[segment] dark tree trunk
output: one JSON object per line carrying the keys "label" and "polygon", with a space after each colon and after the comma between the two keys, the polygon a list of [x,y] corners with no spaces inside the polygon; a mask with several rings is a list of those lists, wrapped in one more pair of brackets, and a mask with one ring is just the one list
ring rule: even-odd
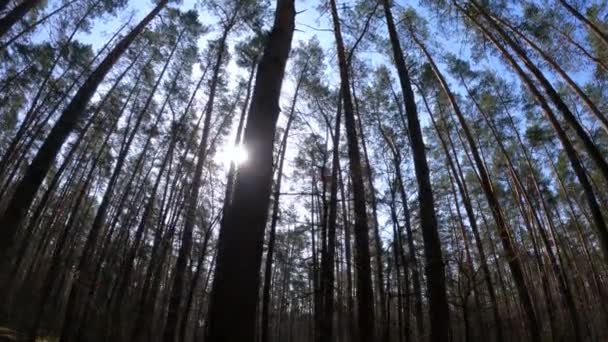
{"label": "dark tree trunk", "polygon": [[161,0],[153,10],[127,35],[115,46],[87,79],[64,110],[55,124],[26,171],[24,176],[16,187],[15,193],[9,202],[0,220],[0,250],[5,251],[12,247],[14,237],[21,222],[27,213],[39,188],[66,139],[76,126],[91,98],[109,71],[131,44],[149,23],[167,4],[169,0]]}
{"label": "dark tree trunk", "polygon": [[432,124],[438,136],[449,167],[457,185],[467,215],[468,221],[474,236],[477,249],[479,256],[484,279],[487,287],[495,323],[496,335],[497,342],[504,342],[504,335],[502,327],[502,319],[499,310],[496,294],[492,280],[487,258],[482,242],[481,237],[467,187],[459,165],[458,160],[454,161],[451,156],[446,142],[439,130],[439,128],[424,94],[423,93],[422,98],[431,119]]}
{"label": "dark tree trunk", "polygon": [[346,133],[348,145],[348,151],[354,199],[355,223],[354,231],[356,252],[355,256],[357,291],[359,341],[375,341],[374,300],[371,276],[371,271],[369,241],[369,230],[365,199],[365,193],[360,152],[356,129],[356,123],[353,102],[350,87],[350,75],[341,32],[337,8],[335,0],[330,0],[332,19],[340,72],[342,100],[344,101],[344,112]]}
{"label": "dark tree trunk", "polygon": [[605,259],[608,260],[608,227],[601,211],[599,204],[588,176],[575,149],[566,132],[557,119],[551,108],[532,80],[517,63],[514,58],[507,50],[483,25],[462,8],[459,9],[472,20],[482,32],[487,39],[491,41],[508,63],[516,72],[531,93],[553,127],[565,151],[571,165],[581,185],[592,215],[592,220],[597,229],[601,246]]}
{"label": "dark tree trunk", "polygon": [[0,38],[1,38],[8,33],[12,26],[16,24],[20,20],[30,11],[35,7],[42,1],[39,0],[25,0],[15,7],[3,17],[0,20]]}
{"label": "dark tree trunk", "polygon": [[208,100],[205,109],[202,137],[198,148],[197,161],[190,190],[186,202],[186,206],[184,222],[184,227],[181,238],[181,243],[175,268],[175,276],[173,279],[173,283],[170,287],[171,293],[166,321],[164,329],[163,338],[164,342],[173,342],[178,332],[178,323],[180,310],[183,294],[183,289],[185,282],[187,264],[190,257],[193,242],[192,238],[196,217],[197,206],[202,180],[203,167],[208,157],[208,146],[211,127],[215,98],[219,81],[223,58],[226,48],[226,42],[231,27],[225,27],[218,43],[218,48],[211,81]]}
{"label": "dark tree trunk", "polygon": [[265,263],[264,278],[262,301],[261,336],[261,342],[265,342],[269,341],[269,329],[270,293],[272,277],[272,265],[274,261],[274,252],[276,236],[276,229],[279,217],[280,201],[280,193],[283,175],[283,169],[289,132],[293,121],[295,117],[295,112],[298,95],[303,78],[303,74],[299,76],[295,90],[288,119],[283,137],[279,149],[280,153],[278,161],[277,178],[275,188],[272,196],[273,202],[271,221],[268,240],[268,246]]}
{"label": "dark tree trunk", "polygon": [[608,45],[608,34],[596,25],[577,10],[565,0],[559,0],[560,4],[565,8],[575,17],[592,31],[607,47]]}
{"label": "dark tree trunk", "polygon": [[[474,1],[472,2],[486,20],[502,38],[505,42],[520,58],[526,67],[534,76],[538,81],[555,107],[562,115],[569,126],[570,126],[582,143],[586,152],[596,165],[607,184],[608,182],[608,163],[602,153],[575,116],[570,110],[564,101],[544,75],[540,69],[534,65],[527,55],[524,49],[506,33],[503,29],[491,16],[486,9],[482,7]],[[488,30],[479,26],[484,30]]]}
{"label": "dark tree trunk", "polygon": [[295,23],[294,0],[278,0],[276,9],[274,25],[270,33],[259,65],[244,137],[244,143],[250,153],[249,161],[241,166],[235,181],[233,200],[222,221],[218,242],[218,253],[215,274],[210,302],[208,327],[206,341],[215,342],[224,342],[251,341],[255,339],[256,314],[259,285],[259,272],[261,261],[265,225],[267,220],[272,178],[272,162],[273,138],[279,111],[278,102],[286,64],[290,49]]}
{"label": "dark tree trunk", "polygon": [[341,114],[341,98],[339,98],[338,108],[334,125],[332,156],[332,165],[330,183],[330,192],[329,211],[327,225],[327,244],[326,253],[322,256],[321,267],[321,275],[323,306],[321,315],[322,319],[319,333],[320,341],[334,341],[334,331],[333,318],[335,302],[334,301],[334,269],[336,238],[336,230],[338,203],[337,195],[338,191],[339,153]]}
{"label": "dark tree trunk", "polygon": [[392,48],[394,61],[399,77],[405,104],[409,135],[413,156],[419,195],[420,216],[426,262],[426,273],[428,285],[430,322],[430,340],[435,342],[446,341],[450,340],[449,327],[449,308],[447,300],[444,263],[435,212],[433,194],[422,133],[410,80],[403,53],[388,0],[384,0],[383,5]]}

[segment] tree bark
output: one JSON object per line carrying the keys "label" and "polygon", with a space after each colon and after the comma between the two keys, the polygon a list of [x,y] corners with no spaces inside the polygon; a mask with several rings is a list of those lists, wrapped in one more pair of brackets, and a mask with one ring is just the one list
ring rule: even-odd
{"label": "tree bark", "polygon": [[14,25],[26,15],[30,11],[35,7],[42,1],[39,0],[25,0],[15,7],[3,17],[0,20],[0,38],[7,34],[12,27]]}
{"label": "tree bark", "polygon": [[350,75],[340,25],[337,8],[335,0],[330,0],[332,19],[340,72],[342,100],[344,101],[344,114],[352,183],[354,199],[355,219],[355,245],[356,249],[355,260],[357,291],[359,341],[375,341],[375,333],[374,310],[373,304],[374,300],[372,285],[369,243],[369,231],[361,159],[357,135],[353,101],[350,86]]}
{"label": "tree bark", "polygon": [[541,334],[533,304],[528,287],[525,282],[525,277],[522,264],[510,235],[509,228],[500,204],[493,189],[493,186],[489,174],[481,157],[476,143],[465,119],[457,103],[453,94],[449,88],[446,81],[434,62],[431,56],[422,42],[413,35],[412,37],[426,57],[437,79],[448,99],[457,117],[471,151],[479,177],[480,182],[482,189],[490,207],[497,226],[503,247],[508,258],[508,263],[517,289],[521,304],[526,314],[526,321],[532,340],[539,342],[541,339]]}
{"label": "tree bark", "polygon": [[384,0],[383,5],[392,48],[394,61],[399,77],[405,104],[409,135],[413,156],[419,196],[421,228],[423,236],[426,265],[425,269],[427,278],[429,299],[430,329],[430,341],[437,342],[449,340],[449,307],[447,301],[445,271],[435,211],[432,187],[430,181],[430,176],[422,133],[408,71],[388,0]]}
{"label": "tree bark", "polygon": [[270,33],[259,65],[244,137],[244,143],[250,153],[249,161],[241,166],[235,181],[233,200],[222,221],[218,242],[218,253],[209,311],[209,320],[206,341],[221,342],[251,341],[255,339],[256,311],[259,286],[259,269],[261,263],[264,229],[267,220],[272,174],[272,142],[279,112],[278,102],[286,64],[291,45],[295,23],[294,0],[278,0],[276,9],[274,25]]}
{"label": "tree bark", "polygon": [[122,55],[147,25],[167,4],[169,0],[161,0],[153,10],[127,35],[115,46],[87,79],[64,110],[57,121],[26,171],[24,176],[17,186],[16,190],[0,220],[0,226],[4,228],[0,229],[0,250],[7,251],[14,243],[14,237],[21,222],[27,213],[39,188],[66,139],[76,126],[91,98],[107,74]]}

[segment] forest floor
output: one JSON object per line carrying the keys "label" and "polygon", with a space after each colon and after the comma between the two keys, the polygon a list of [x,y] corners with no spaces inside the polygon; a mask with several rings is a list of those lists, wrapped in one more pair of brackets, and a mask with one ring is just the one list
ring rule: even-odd
{"label": "forest floor", "polygon": [[[19,335],[16,331],[4,326],[0,326],[0,342],[5,342],[20,341]],[[57,338],[40,336],[36,338],[36,342],[54,342],[59,340]]]}

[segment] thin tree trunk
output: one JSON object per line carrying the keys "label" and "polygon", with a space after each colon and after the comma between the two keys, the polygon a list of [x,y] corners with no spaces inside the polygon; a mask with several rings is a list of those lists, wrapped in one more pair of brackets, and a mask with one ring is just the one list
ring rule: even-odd
{"label": "thin tree trunk", "polygon": [[598,202],[587,174],[573,145],[563,128],[558,121],[547,102],[529,77],[521,68],[510,54],[477,20],[470,16],[467,12],[460,8],[463,13],[473,20],[483,33],[496,47],[507,61],[517,73],[534,97],[553,127],[567,155],[571,165],[582,187],[590,209],[601,243],[603,254],[608,263],[608,227],[602,213]]}
{"label": "thin tree trunk", "polygon": [[358,324],[359,335],[358,339],[362,342],[375,340],[375,328],[373,304],[374,300],[371,276],[370,254],[369,247],[369,230],[365,199],[365,193],[360,152],[357,136],[353,101],[350,88],[350,75],[340,25],[337,8],[335,0],[330,0],[334,34],[340,72],[342,100],[344,101],[344,114],[349,157],[354,199],[355,219],[355,245],[356,249],[355,262],[357,284]]}
{"label": "thin tree trunk", "polygon": [[429,62],[436,77],[447,97],[458,119],[469,145],[486,199],[491,208],[492,213],[498,229],[502,244],[508,259],[508,263],[517,289],[521,304],[526,314],[526,321],[532,340],[537,342],[541,340],[541,334],[530,293],[525,281],[525,277],[522,264],[512,240],[511,239],[508,225],[504,217],[503,211],[494,191],[490,177],[478,150],[476,143],[465,119],[458,105],[443,76],[435,64],[431,56],[420,40],[413,35],[412,37],[416,43],[421,49]]}
{"label": "thin tree trunk", "polygon": [[277,178],[275,188],[272,196],[273,200],[272,214],[268,240],[268,245],[265,263],[264,278],[262,301],[261,336],[261,342],[269,342],[269,330],[270,292],[272,277],[272,267],[274,260],[274,254],[276,235],[276,227],[279,219],[280,201],[280,193],[283,175],[283,169],[290,128],[295,117],[295,109],[301,84],[302,83],[304,74],[302,73],[299,77],[296,86],[287,122],[279,150],[280,154],[278,159]]}
{"label": "thin tree trunk", "polygon": [[393,58],[399,77],[405,104],[409,136],[413,155],[416,177],[418,185],[421,227],[423,236],[426,265],[425,269],[427,278],[429,299],[430,329],[430,341],[437,342],[449,340],[449,309],[446,290],[445,270],[434,205],[433,193],[430,180],[430,176],[422,133],[410,80],[403,53],[388,0],[384,0],[383,5],[393,52]]}
{"label": "thin tree trunk", "polygon": [[340,96],[334,126],[332,154],[332,165],[330,183],[330,193],[329,210],[327,226],[327,244],[326,253],[323,255],[321,267],[321,274],[323,306],[322,318],[319,335],[321,341],[330,341],[335,340],[333,320],[335,303],[334,292],[334,268],[336,241],[336,232],[338,201],[337,197],[338,191],[339,153],[341,114],[341,99]]}
{"label": "thin tree trunk", "polygon": [[608,45],[608,34],[601,29],[577,10],[565,0],[558,0],[561,5],[565,8],[576,18],[593,32],[607,47]]}
{"label": "thin tree trunk", "polygon": [[223,58],[226,48],[226,42],[231,26],[224,28],[218,44],[218,49],[216,59],[213,70],[213,75],[210,84],[209,96],[205,108],[203,130],[201,140],[198,149],[196,166],[193,175],[193,179],[186,204],[184,223],[184,229],[182,233],[181,243],[175,268],[175,275],[173,283],[170,287],[171,294],[163,336],[164,342],[173,342],[178,333],[178,322],[183,293],[187,263],[191,253],[192,245],[192,236],[196,219],[197,204],[201,186],[203,167],[208,157],[208,149],[209,135],[211,128],[211,121],[218,84],[220,80],[220,75]]}

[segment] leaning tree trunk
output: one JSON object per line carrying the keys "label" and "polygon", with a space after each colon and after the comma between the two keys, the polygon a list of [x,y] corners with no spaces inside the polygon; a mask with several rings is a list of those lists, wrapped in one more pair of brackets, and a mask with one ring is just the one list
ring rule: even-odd
{"label": "leaning tree trunk", "polygon": [[520,193],[531,212],[534,220],[537,226],[554,272],[567,309],[572,321],[575,335],[577,341],[581,341],[584,339],[582,333],[582,324],[576,306],[573,294],[567,282],[567,278],[558,262],[552,247],[557,241],[550,241],[543,223],[533,202],[530,195],[526,190],[516,169],[497,129],[494,124],[478,102],[474,97],[463,78],[461,77],[462,82],[465,89],[484,120],[488,125],[501,151],[504,156],[513,179],[516,191]]}
{"label": "leaning tree trunk", "polygon": [[5,15],[4,17],[0,18],[0,38],[7,34],[12,27],[14,25],[26,15],[30,11],[35,7],[42,1],[39,0],[25,0],[18,5]]}
{"label": "leaning tree trunk", "polygon": [[510,237],[509,228],[504,216],[501,206],[494,191],[489,174],[481,157],[474,138],[464,117],[453,95],[448,86],[446,81],[434,62],[431,56],[422,42],[413,35],[413,39],[420,48],[428,60],[435,75],[438,81],[446,95],[458,119],[470,148],[476,168],[478,172],[481,186],[490,207],[499,232],[502,244],[508,258],[508,262],[520,299],[521,304],[526,314],[527,324],[533,341],[541,341],[541,335],[531,296],[526,284],[522,263],[517,254],[514,244]]}
{"label": "leaning tree trunk", "polygon": [[608,133],[608,119],[591,99],[566,72],[553,57],[552,57],[534,42],[530,39],[516,27],[504,19],[496,16],[492,15],[492,19],[506,26],[510,30],[523,39],[529,47],[530,47],[535,51],[560,75],[567,85],[583,102],[590,112],[599,122],[605,133]]}
{"label": "leaning tree trunk", "polygon": [[454,165],[459,162],[453,160],[449,151],[447,143],[443,137],[435,120],[424,94],[421,95],[430,117],[433,126],[439,139],[450,170],[457,185],[465,210],[469,224],[473,233],[480,260],[480,265],[487,288],[495,323],[496,337],[498,342],[504,342],[504,335],[502,325],[502,319],[499,310],[494,285],[492,281],[491,274],[488,264],[487,257],[482,242],[473,208],[465,181],[461,176],[461,172],[457,171],[456,166],[460,169],[460,165]]}
{"label": "leaning tree trunk", "polygon": [[211,80],[208,100],[205,108],[203,130],[201,140],[198,147],[197,160],[191,186],[186,203],[184,226],[182,234],[181,243],[175,268],[175,274],[172,285],[170,285],[170,298],[167,317],[164,329],[163,338],[164,342],[173,342],[177,336],[179,312],[183,295],[183,289],[186,279],[186,268],[190,256],[193,243],[192,238],[196,217],[196,213],[202,178],[203,166],[205,165],[208,155],[208,144],[211,127],[211,121],[217,89],[220,79],[220,75],[223,58],[226,48],[226,42],[230,30],[230,26],[224,28],[218,44],[218,49],[213,71],[213,75]]}
{"label": "leaning tree trunk", "polygon": [[235,181],[232,203],[224,214],[218,240],[218,251],[215,274],[210,302],[208,327],[206,341],[214,342],[227,341],[253,341],[255,337],[256,314],[259,285],[259,272],[262,255],[264,231],[267,218],[271,187],[273,138],[279,111],[278,101],[295,25],[295,9],[293,0],[278,0],[275,15],[275,20],[258,67],[257,77],[244,135],[244,143],[247,147],[250,155],[249,161],[241,166]]}
{"label": "leaning tree trunk", "polygon": [[537,88],[532,80],[517,63],[514,58],[507,50],[479,21],[470,15],[467,11],[460,7],[459,9],[473,21],[482,32],[487,39],[491,41],[508,63],[516,72],[531,93],[553,127],[565,151],[571,165],[581,185],[592,215],[593,222],[597,229],[604,257],[608,262],[608,227],[602,213],[601,209],[586,171],[575,149],[566,132],[559,122],[546,100]]}
{"label": "leaning tree trunk", "polygon": [[394,61],[399,77],[405,103],[409,135],[413,154],[416,177],[418,185],[421,225],[422,229],[425,255],[427,263],[425,267],[428,285],[429,301],[429,310],[431,326],[430,340],[436,342],[449,340],[449,309],[447,300],[445,272],[437,221],[435,214],[433,194],[423,138],[409,75],[388,0],[384,0],[383,6],[392,47]]}
{"label": "leaning tree trunk", "polygon": [[608,46],[608,34],[600,28],[587,18],[565,0],[558,0],[563,7],[565,8],[578,20],[583,23],[606,45]]}
{"label": "leaning tree trunk", "polygon": [[0,218],[0,250],[4,254],[13,244],[15,235],[21,222],[27,213],[36,194],[44,179],[66,139],[76,126],[86,107],[96,90],[112,67],[147,25],[167,4],[169,0],[161,0],[153,10],[127,35],[113,48],[87,79],[64,110],[54,125],[49,134],[26,171],[24,176],[17,186],[15,193],[9,202],[5,211]]}
{"label": "leaning tree trunk", "polygon": [[[608,185],[608,164],[602,152],[594,142],[576,117],[571,111],[561,97],[546,78],[540,69],[534,65],[522,47],[508,35],[486,10],[474,1],[471,1],[479,11],[479,12],[503,39],[507,46],[509,46],[522,61],[528,70],[532,73],[546,93],[548,97],[555,107],[562,115],[567,123],[572,129],[580,140],[591,160],[595,163],[597,168],[605,181]],[[481,25],[480,28],[489,34],[489,30]],[[477,19],[476,23],[481,24]]]}

